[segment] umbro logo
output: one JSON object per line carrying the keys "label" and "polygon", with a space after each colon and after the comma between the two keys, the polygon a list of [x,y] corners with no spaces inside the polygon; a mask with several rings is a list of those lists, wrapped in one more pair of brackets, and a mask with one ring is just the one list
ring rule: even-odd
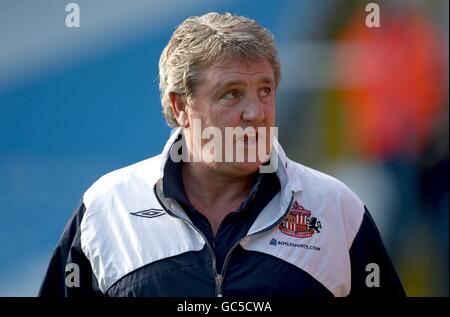
{"label": "umbro logo", "polygon": [[136,216],[149,218],[153,218],[161,216],[165,214],[165,213],[166,212],[161,209],[150,208],[150,209],[140,211],[136,212],[132,212],[129,214]]}

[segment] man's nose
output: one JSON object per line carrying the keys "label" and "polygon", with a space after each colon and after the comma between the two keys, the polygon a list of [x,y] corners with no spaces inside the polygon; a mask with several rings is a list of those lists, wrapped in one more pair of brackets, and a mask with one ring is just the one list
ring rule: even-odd
{"label": "man's nose", "polygon": [[245,106],[244,110],[242,114],[242,119],[243,121],[254,122],[259,122],[263,121],[265,117],[264,108],[264,104],[260,101],[258,97],[253,97],[255,98],[250,98]]}

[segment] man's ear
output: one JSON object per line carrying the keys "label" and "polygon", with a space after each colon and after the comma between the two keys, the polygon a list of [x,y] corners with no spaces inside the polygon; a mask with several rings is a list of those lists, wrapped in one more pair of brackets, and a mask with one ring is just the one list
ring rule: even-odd
{"label": "man's ear", "polygon": [[181,95],[174,92],[170,92],[169,95],[170,105],[175,118],[180,127],[186,128],[189,127],[189,123],[188,116],[186,110],[186,100]]}

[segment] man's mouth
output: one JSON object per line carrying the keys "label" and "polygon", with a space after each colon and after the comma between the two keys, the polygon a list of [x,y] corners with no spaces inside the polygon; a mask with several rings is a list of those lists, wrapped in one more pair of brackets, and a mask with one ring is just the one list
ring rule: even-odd
{"label": "man's mouth", "polygon": [[241,142],[242,142],[246,145],[256,144],[258,139],[258,134],[256,131],[255,133],[251,133],[245,134],[240,138]]}

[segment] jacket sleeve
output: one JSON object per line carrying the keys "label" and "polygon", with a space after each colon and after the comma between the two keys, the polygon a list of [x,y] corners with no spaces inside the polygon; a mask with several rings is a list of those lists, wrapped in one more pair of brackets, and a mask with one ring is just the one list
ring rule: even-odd
{"label": "jacket sleeve", "polygon": [[352,278],[351,283],[351,290],[349,296],[353,297],[368,296],[379,296],[392,297],[397,296],[404,297],[405,293],[399,278],[386,250],[378,230],[368,210],[365,206],[365,211],[361,225],[350,249],[351,271]]}
{"label": "jacket sleeve", "polygon": [[52,256],[45,276],[39,291],[39,297],[80,297],[103,296],[102,292],[99,290],[97,281],[92,271],[89,260],[85,256],[81,248],[80,237],[80,225],[86,209],[82,200],[78,204],[68,222]]}

